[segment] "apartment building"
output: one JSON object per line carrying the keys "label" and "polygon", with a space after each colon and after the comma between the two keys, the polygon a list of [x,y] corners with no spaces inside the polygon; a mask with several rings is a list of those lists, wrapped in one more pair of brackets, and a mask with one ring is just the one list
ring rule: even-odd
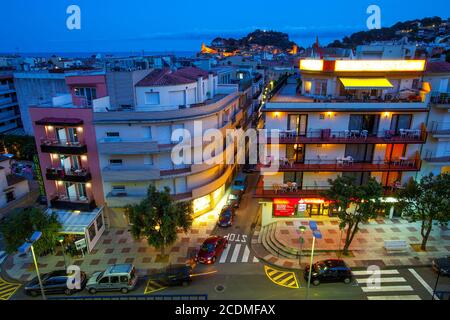
{"label": "apartment building", "polygon": [[421,173],[426,174],[432,173],[437,174],[445,172],[450,172],[450,101],[449,97],[450,91],[450,63],[442,61],[428,62],[424,77],[424,81],[429,82],[431,91],[430,110],[428,118],[428,123],[427,127],[430,132],[422,153],[422,157],[424,160]]}
{"label": "apartment building", "polygon": [[31,72],[18,72],[14,73],[14,82],[17,94],[17,100],[19,105],[23,128],[26,134],[33,135],[33,126],[29,110],[30,106],[37,105],[51,101],[53,97],[70,93],[65,80],[68,75],[75,74],[73,73],[43,71],[33,71]]}
{"label": "apartment building", "polygon": [[10,132],[17,128],[21,126],[21,120],[20,113],[17,100],[16,91],[14,86],[13,75],[10,73],[0,73],[0,133]]}
{"label": "apartment building", "polygon": [[7,213],[11,211],[15,204],[16,206],[15,200],[19,200],[18,201],[29,193],[29,184],[27,179],[23,177],[12,172],[10,166],[11,159],[3,155],[0,155],[0,187],[2,191],[0,195],[0,217]]}
{"label": "apartment building", "polygon": [[91,251],[105,229],[104,201],[103,188],[93,121],[93,101],[102,99],[106,94],[106,79],[103,72],[91,72],[65,77],[65,85],[69,94],[55,95],[51,100],[29,107],[30,120],[32,124],[49,207],[49,213],[56,213],[63,227],[62,233],[75,236],[75,240],[85,240],[87,250]]}
{"label": "apartment building", "polygon": [[[241,95],[238,84],[219,84],[217,74],[193,67],[187,67],[174,70],[168,68],[152,70],[134,85],[135,104],[131,107],[124,108],[113,106],[106,100],[98,104],[94,102],[94,121],[100,166],[106,203],[109,209],[109,220],[112,225],[125,227],[128,223],[124,210],[125,205],[137,203],[145,197],[149,185],[153,183],[159,190],[168,187],[175,200],[193,200],[194,216],[198,216],[213,208],[223,196],[235,170],[235,164],[205,164],[201,159],[194,159],[194,163],[174,164],[171,157],[172,148],[180,142],[171,136],[176,129],[187,129],[192,139],[184,138],[194,142],[191,147],[192,154],[209,144],[205,142],[196,142],[207,129],[218,129],[225,135],[225,130],[242,125],[244,109],[240,102]],[[211,155],[209,159],[223,156],[223,153]]]}
{"label": "apartment building", "polygon": [[[369,177],[375,177],[386,189],[386,196],[411,177],[415,177],[421,168],[420,151],[427,138],[426,127],[429,97],[429,84],[422,82],[425,60],[300,60],[301,87],[293,77],[263,106],[266,129],[280,129],[280,137],[277,145],[280,154],[272,153],[270,160],[272,164],[277,164],[279,169],[261,175],[255,196],[264,200],[263,213],[263,225],[276,219],[306,217],[317,215],[332,215],[328,200],[322,197],[320,192],[330,187],[328,180],[343,175],[354,177],[357,184],[364,184]],[[392,206],[386,213],[392,216],[395,212]],[[260,163],[259,168],[269,166]]]}

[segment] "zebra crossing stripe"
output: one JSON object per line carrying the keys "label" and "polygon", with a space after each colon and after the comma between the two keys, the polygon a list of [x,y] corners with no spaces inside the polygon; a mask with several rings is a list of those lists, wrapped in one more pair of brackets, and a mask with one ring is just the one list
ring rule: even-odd
{"label": "zebra crossing stripe", "polygon": [[248,260],[250,252],[249,247],[246,245],[245,247],[243,256],[241,261],[244,262],[248,262]]}
{"label": "zebra crossing stripe", "polygon": [[376,280],[371,278],[357,279],[356,280],[359,284],[379,282],[382,283],[386,283],[403,282],[407,282],[405,281],[407,280],[402,277],[388,277],[386,278],[380,278]]}
{"label": "zebra crossing stripe", "polygon": [[228,245],[222,253],[221,257],[219,261],[219,263],[223,263],[225,262],[231,247],[229,244]]}
{"label": "zebra crossing stripe", "polygon": [[407,285],[405,286],[393,286],[373,287],[362,287],[360,288],[364,291],[362,292],[383,292],[402,291],[413,291],[413,289],[411,286]]}
{"label": "zebra crossing stripe", "polygon": [[399,271],[397,270],[380,270],[376,272],[365,270],[360,270],[356,271],[352,271],[353,275],[357,276],[368,275],[378,274],[383,275],[388,275],[399,274]]}
{"label": "zebra crossing stripe", "polygon": [[231,258],[231,263],[235,263],[236,262],[239,255],[240,250],[241,246],[241,244],[236,244]]}
{"label": "zebra crossing stripe", "polygon": [[425,281],[414,269],[408,269],[413,275],[422,285],[431,295],[434,295],[434,297],[436,300],[440,300],[438,296],[437,298],[437,295],[435,295],[433,290]]}
{"label": "zebra crossing stripe", "polygon": [[421,300],[421,298],[417,295],[396,295],[394,296],[368,296],[367,299],[370,300]]}

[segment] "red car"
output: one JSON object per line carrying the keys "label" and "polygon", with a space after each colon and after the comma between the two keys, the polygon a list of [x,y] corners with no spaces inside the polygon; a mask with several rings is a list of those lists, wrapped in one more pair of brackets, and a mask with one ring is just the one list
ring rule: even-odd
{"label": "red car", "polygon": [[211,236],[205,240],[197,254],[196,259],[197,262],[205,264],[211,264],[215,262],[217,258],[221,255],[223,251],[227,246],[228,241],[224,237],[218,236]]}

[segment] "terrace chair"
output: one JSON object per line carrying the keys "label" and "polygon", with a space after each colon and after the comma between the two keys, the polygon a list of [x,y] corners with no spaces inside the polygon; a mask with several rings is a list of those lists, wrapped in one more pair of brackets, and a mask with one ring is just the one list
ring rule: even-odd
{"label": "terrace chair", "polygon": [[368,130],[362,130],[360,134],[360,138],[361,136],[362,138],[367,139],[368,135]]}

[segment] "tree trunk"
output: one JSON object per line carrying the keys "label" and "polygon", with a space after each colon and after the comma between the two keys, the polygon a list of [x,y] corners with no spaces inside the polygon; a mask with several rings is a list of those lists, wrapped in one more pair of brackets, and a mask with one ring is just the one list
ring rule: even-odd
{"label": "tree trunk", "polygon": [[[425,221],[422,222],[422,228],[421,233],[422,237],[421,250],[426,251],[426,247],[427,241],[429,237],[430,233],[432,229],[432,219],[431,217],[428,221],[428,225],[429,226],[425,227]],[[425,234],[424,232],[425,230]]]}
{"label": "tree trunk", "polygon": [[347,255],[348,255],[348,251],[349,247],[352,242],[355,235],[358,229],[358,226],[359,222],[357,222],[353,225],[348,227],[350,228],[347,230],[347,234],[344,249],[344,254]]}

